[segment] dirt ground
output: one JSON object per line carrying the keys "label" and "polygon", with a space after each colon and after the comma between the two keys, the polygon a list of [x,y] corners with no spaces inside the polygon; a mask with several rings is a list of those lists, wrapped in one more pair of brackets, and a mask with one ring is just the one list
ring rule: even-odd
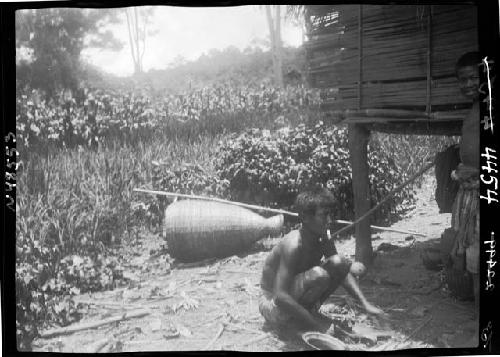
{"label": "dirt ground", "polygon": [[[192,266],[173,262],[161,249],[163,242],[161,236],[148,233],[123,248],[123,254],[127,261],[125,276],[131,281],[127,286],[110,291],[76,296],[76,300],[84,306],[84,317],[77,325],[102,321],[115,317],[122,320],[68,334],[35,340],[34,351],[90,352],[137,351],[233,350],[242,351],[296,351],[312,349],[292,332],[279,334],[268,328],[258,311],[259,281],[262,264],[269,251],[281,238],[270,238],[258,242],[251,251],[242,255]],[[392,227],[424,233],[426,237],[414,236],[398,233],[381,232],[373,234],[373,247],[377,253],[374,265],[360,281],[361,288],[370,301],[388,313],[388,319],[379,319],[368,316],[357,306],[356,302],[341,289],[329,298],[319,311],[337,322],[343,329],[358,335],[344,338],[350,349],[369,350],[386,350],[433,347],[471,347],[470,342],[474,332],[474,306],[472,302],[458,300],[452,297],[443,281],[442,272],[426,270],[420,255],[423,248],[438,244],[440,235],[450,224],[450,214],[439,214],[434,197],[435,180],[430,174],[419,191],[417,207]],[[337,243],[338,252],[354,257],[355,244],[354,237]],[[145,317],[127,318],[126,313],[144,311]],[[394,245],[392,250],[377,250],[382,243]]]}

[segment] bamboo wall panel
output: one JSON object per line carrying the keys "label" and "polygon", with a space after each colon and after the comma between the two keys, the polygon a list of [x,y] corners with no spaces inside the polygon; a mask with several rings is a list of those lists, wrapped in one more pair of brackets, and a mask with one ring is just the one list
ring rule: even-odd
{"label": "bamboo wall panel", "polygon": [[[376,83],[364,83],[362,87],[363,97],[364,103],[363,107],[370,108],[376,108],[404,106],[413,107],[422,106],[426,106],[426,92],[427,84],[426,80],[389,83],[378,82]],[[443,78],[445,79],[433,80],[431,84],[432,92],[431,105],[456,105],[469,102],[461,95],[455,78]],[[341,109],[347,109],[355,107],[355,103],[357,99],[357,85],[340,87],[336,97],[330,99],[332,108]]]}
{"label": "bamboo wall panel", "polygon": [[[453,5],[433,5],[432,8],[426,5],[363,5],[361,74],[362,82],[362,108],[405,107],[424,107],[427,103],[427,78],[431,78],[430,91],[430,105],[435,106],[444,106],[467,105],[466,99],[462,97],[457,87],[454,71],[455,62],[465,52],[478,50],[478,43],[476,11],[475,6]],[[332,91],[325,101],[325,107],[348,108],[358,108],[358,83],[360,78],[359,57],[359,5],[320,5],[307,7],[307,13],[313,21],[308,33],[308,40],[305,45],[310,84],[314,87],[327,89],[338,88],[336,91]],[[428,71],[428,53],[429,47],[431,52],[430,59],[431,64]]]}
{"label": "bamboo wall panel", "polygon": [[399,7],[395,6],[367,6],[363,21],[364,26],[363,33],[363,81],[379,81],[421,77],[425,77],[426,73],[427,31],[425,21],[417,17],[417,6],[406,6],[398,11]]}
{"label": "bamboo wall panel", "polygon": [[[477,15],[476,7],[457,8],[459,10],[450,11],[443,11],[447,7],[439,6],[435,6],[433,16],[433,40],[432,63],[432,76],[454,75],[454,69],[456,62],[461,55],[467,52],[478,50]],[[460,27],[452,25],[457,22],[458,17],[460,20]]]}

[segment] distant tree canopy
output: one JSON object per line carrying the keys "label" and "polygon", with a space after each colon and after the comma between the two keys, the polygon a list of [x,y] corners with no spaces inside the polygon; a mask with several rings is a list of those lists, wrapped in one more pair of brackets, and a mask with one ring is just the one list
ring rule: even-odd
{"label": "distant tree canopy", "polygon": [[[171,66],[164,70],[151,70],[145,73],[140,77],[140,81],[149,85],[158,90],[165,90],[171,92],[175,92],[224,83],[236,86],[256,85],[265,82],[270,82],[273,76],[273,69],[271,52],[262,50],[258,47],[248,47],[242,51],[233,45],[223,50],[213,49],[202,55],[195,61],[187,61],[180,57],[174,60]],[[283,51],[283,70],[286,84],[302,82],[301,74],[305,72],[305,57],[302,48],[291,48],[285,47]]]}
{"label": "distant tree canopy", "polygon": [[49,9],[40,9],[20,10],[16,12],[16,84],[21,87],[27,86],[44,90],[50,96],[58,89],[65,88],[76,89],[82,68],[80,54],[85,47],[101,47],[119,49],[124,45],[116,39],[110,31],[102,31],[102,25],[119,21],[115,11],[111,9],[95,9],[51,8]]}

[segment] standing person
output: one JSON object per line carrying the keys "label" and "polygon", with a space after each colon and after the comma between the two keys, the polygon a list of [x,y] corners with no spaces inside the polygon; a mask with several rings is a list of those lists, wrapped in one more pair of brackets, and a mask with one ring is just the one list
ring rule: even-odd
{"label": "standing person", "polygon": [[471,100],[473,104],[469,113],[463,122],[460,145],[460,163],[456,170],[452,172],[452,178],[458,181],[460,186],[453,205],[452,214],[452,227],[456,232],[456,242],[454,256],[455,261],[465,261],[465,269],[472,274],[475,304],[475,318],[479,312],[479,223],[480,219],[479,208],[479,162],[480,158],[479,137],[480,124],[479,105],[479,67],[481,60],[478,52],[469,52],[460,57],[455,68],[459,86],[463,95]]}
{"label": "standing person", "polygon": [[334,201],[333,195],[326,189],[319,188],[299,193],[295,205],[302,223],[301,228],[288,233],[279,244],[275,246],[265,261],[261,279],[261,286],[263,295],[259,303],[259,310],[266,321],[275,327],[285,327],[291,322],[298,322],[300,327],[325,332],[329,327],[320,319],[314,315],[325,300],[342,284],[347,292],[359,300],[366,311],[373,314],[380,315],[384,314],[382,310],[369,303],[362,293],[353,274],[358,274],[362,268],[361,263],[352,263],[347,259],[339,256],[333,241],[326,239],[328,226],[331,222],[331,212]]}

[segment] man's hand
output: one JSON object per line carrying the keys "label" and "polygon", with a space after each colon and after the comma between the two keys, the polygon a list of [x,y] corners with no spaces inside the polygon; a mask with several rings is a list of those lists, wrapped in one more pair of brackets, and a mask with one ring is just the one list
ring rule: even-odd
{"label": "man's hand", "polygon": [[367,303],[364,305],[364,309],[365,309],[367,313],[378,316],[382,317],[386,317],[387,315],[384,311],[380,309],[369,303]]}
{"label": "man's hand", "polygon": [[335,325],[332,323],[325,332],[327,334],[333,336],[335,332]]}

